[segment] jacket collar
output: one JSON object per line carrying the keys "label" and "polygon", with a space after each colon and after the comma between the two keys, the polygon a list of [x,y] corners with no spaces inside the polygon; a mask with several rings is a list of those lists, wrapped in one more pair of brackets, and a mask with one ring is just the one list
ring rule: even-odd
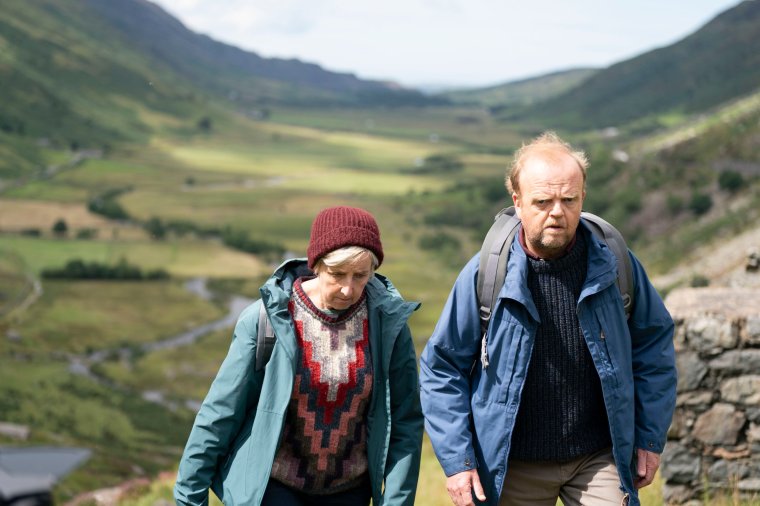
{"label": "jacket collar", "polygon": [[[277,335],[285,335],[285,332],[293,332],[292,323],[288,310],[288,304],[294,283],[299,277],[313,275],[312,271],[307,266],[306,258],[298,258],[284,261],[260,289],[261,298],[266,307],[274,328]],[[369,317],[378,324],[380,312],[385,323],[381,328],[382,335],[377,338],[384,340],[394,339],[398,334],[409,317],[421,304],[414,302],[408,302],[404,301],[396,288],[385,276],[376,273],[366,286]],[[295,342],[290,343],[288,339],[282,339],[283,344],[287,349],[288,354],[293,357],[295,353]]]}
{"label": "jacket collar", "polygon": [[[598,239],[591,231],[584,219],[581,219],[578,233],[585,233],[589,247],[588,252],[588,266],[586,278],[580,296],[580,300],[603,290],[616,281],[616,273],[617,267],[615,258],[609,247]],[[506,279],[498,298],[509,298],[525,306],[535,320],[539,320],[538,313],[529,290],[527,281],[528,265],[526,252],[518,240],[512,242]]]}

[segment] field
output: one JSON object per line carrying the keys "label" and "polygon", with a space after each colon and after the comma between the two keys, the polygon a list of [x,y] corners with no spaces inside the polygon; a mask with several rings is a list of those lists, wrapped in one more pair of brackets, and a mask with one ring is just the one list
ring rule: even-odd
{"label": "field", "polygon": [[[341,204],[365,207],[377,216],[387,257],[380,272],[390,277],[407,299],[423,301],[423,307],[410,320],[418,351],[424,346],[459,267],[478,247],[477,235],[442,226],[425,226],[425,200],[440,201],[449,189],[470,181],[501,180],[509,152],[519,141],[518,135],[488,121],[480,112],[461,109],[424,111],[417,115],[403,110],[281,110],[267,122],[226,115],[215,116],[214,131],[201,135],[184,135],[162,116],[142,115],[159,133],[143,144],[122,144],[107,154],[97,153],[84,159],[71,152],[49,150],[46,155],[55,169],[30,173],[0,192],[0,333],[0,391],[2,420],[31,427],[28,444],[63,444],[93,448],[93,458],[56,487],[56,498],[63,502],[84,491],[174,469],[197,406],[225,354],[232,331],[229,325],[200,336],[192,344],[153,350],[150,345],[226,316],[231,294],[254,299],[259,284],[280,260],[231,248],[221,238],[225,230],[278,245],[289,255],[303,256],[312,218],[323,207]],[[73,260],[105,266],[125,263],[146,272],[161,268],[170,278],[156,281],[56,280],[44,277],[45,270],[60,269]],[[426,441],[421,485],[432,505],[445,495],[444,478]],[[457,239],[458,247],[446,257],[420,246],[420,238],[442,231]],[[438,154],[461,162],[461,168],[446,174],[424,169],[427,158]],[[119,208],[118,218],[93,210],[93,202],[105,201]],[[159,237],[148,225],[152,220],[166,227]],[[208,293],[188,290],[188,282],[201,283]],[[5,436],[0,436],[0,444],[19,444]]]}
{"label": "field", "polygon": [[[59,169],[31,176],[0,191],[0,419],[32,428],[30,438],[22,443],[0,435],[0,444],[62,444],[92,448],[94,457],[55,488],[56,498],[63,502],[86,491],[164,472],[165,476],[124,502],[139,504],[170,497],[170,481],[196,409],[225,354],[231,335],[229,297],[255,298],[262,282],[282,256],[242,251],[224,240],[229,234],[273,244],[288,256],[304,256],[312,217],[323,207],[342,204],[363,207],[376,214],[387,258],[379,272],[389,277],[407,299],[424,302],[410,321],[418,353],[423,349],[460,267],[477,250],[489,217],[508,202],[502,181],[511,152],[530,136],[490,118],[480,110],[457,107],[426,110],[358,109],[275,109],[267,122],[229,115],[216,116],[212,132],[187,134],[165,118],[141,112],[158,133],[142,144],[122,144],[109,152],[81,159],[71,152],[50,151],[46,155]],[[55,280],[44,277],[45,270],[60,269],[73,260],[110,267],[124,263],[146,272],[162,269],[169,278],[156,280]],[[417,505],[448,505],[444,477],[426,437]],[[213,321],[219,324],[193,341],[156,350],[151,346]],[[646,504],[662,504],[657,485],[645,491]],[[117,216],[93,208],[105,201]],[[435,159],[452,164],[443,168],[429,165]]]}

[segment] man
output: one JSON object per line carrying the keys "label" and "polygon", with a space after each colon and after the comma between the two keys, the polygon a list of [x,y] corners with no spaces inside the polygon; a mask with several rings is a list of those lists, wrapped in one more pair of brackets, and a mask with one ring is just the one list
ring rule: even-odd
{"label": "man", "polygon": [[[673,343],[673,322],[638,260],[629,251],[633,273],[633,309],[627,321],[616,279],[617,271],[615,255],[591,233],[580,216],[585,195],[587,158],[550,131],[517,151],[506,183],[522,225],[511,248],[505,282],[493,309],[485,341],[481,338],[476,287],[478,254],[462,269],[421,359],[422,404],[428,433],[447,478],[448,493],[456,506],[478,502],[512,506],[554,506],[559,497],[565,505],[639,505],[636,490],[651,483],[658,467],[675,404],[676,373]],[[480,361],[482,341],[489,361]]]}

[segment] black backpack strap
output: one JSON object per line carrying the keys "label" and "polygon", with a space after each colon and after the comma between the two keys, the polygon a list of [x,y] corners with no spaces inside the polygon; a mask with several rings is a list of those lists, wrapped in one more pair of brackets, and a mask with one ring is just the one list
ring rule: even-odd
{"label": "black backpack strap", "polygon": [[477,281],[477,290],[479,309],[480,324],[482,339],[481,360],[486,368],[488,364],[486,349],[488,326],[496,299],[504,283],[505,279],[510,248],[520,223],[513,206],[501,210],[496,216],[493,224],[488,232],[481,248],[480,259]]}
{"label": "black backpack strap", "polygon": [[259,371],[265,367],[270,358],[276,341],[276,337],[265,307],[263,300],[260,303],[257,331],[257,338],[256,359],[255,370]]}
{"label": "black backpack strap", "polygon": [[608,245],[616,258],[618,272],[617,281],[620,293],[623,300],[626,318],[629,318],[633,309],[633,277],[631,261],[628,252],[627,244],[618,230],[612,225],[601,217],[588,212],[584,212],[580,215],[586,220],[595,236]]}

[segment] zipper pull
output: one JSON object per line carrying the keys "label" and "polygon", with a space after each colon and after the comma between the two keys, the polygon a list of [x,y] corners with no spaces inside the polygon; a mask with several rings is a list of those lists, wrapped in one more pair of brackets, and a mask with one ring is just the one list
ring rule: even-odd
{"label": "zipper pull", "polygon": [[482,338],[481,345],[481,355],[480,359],[483,367],[483,369],[487,369],[489,365],[488,355],[487,350],[487,334],[484,334]]}
{"label": "zipper pull", "polygon": [[600,339],[603,340],[605,339],[605,335],[603,330],[601,331],[600,332]]}

